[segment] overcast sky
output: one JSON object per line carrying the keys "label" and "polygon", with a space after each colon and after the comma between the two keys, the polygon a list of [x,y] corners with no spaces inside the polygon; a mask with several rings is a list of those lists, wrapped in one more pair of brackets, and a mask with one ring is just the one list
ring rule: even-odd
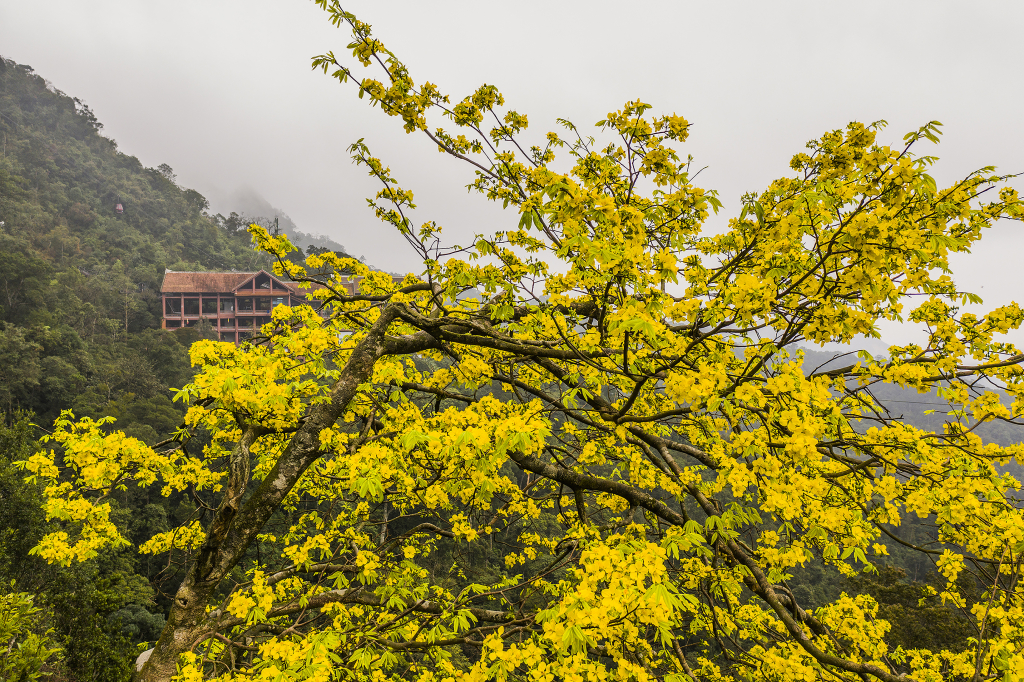
{"label": "overcast sky", "polygon": [[[739,196],[788,172],[788,159],[810,139],[853,120],[890,122],[881,140],[897,144],[904,133],[934,119],[946,124],[936,176],[940,183],[989,163],[1006,172],[1024,172],[1024,128],[1021,124],[1024,9],[1022,2],[772,2],[566,1],[356,0],[347,4],[409,66],[416,81],[430,80],[457,99],[486,82],[499,86],[511,106],[528,115],[535,134],[554,128],[558,116],[589,126],[626,101],[640,97],[659,112],[683,114],[694,125],[683,151],[708,168],[700,177],[702,186],[719,190],[729,216],[737,213]],[[148,165],[171,164],[181,185],[196,188],[222,213],[239,208],[246,193],[259,195],[288,214],[301,230],[328,236],[390,272],[416,269],[415,257],[399,238],[377,222],[363,200],[378,189],[350,161],[345,147],[362,137],[388,164],[421,205],[416,221],[437,220],[454,241],[467,241],[471,233],[506,228],[517,220],[465,191],[471,173],[354,96],[355,91],[309,69],[310,57],[328,50],[347,55],[348,32],[332,27],[313,0],[0,0],[0,55],[31,66],[57,88],[88,103],[122,150]],[[1022,225],[1015,223],[996,227],[972,256],[956,263],[959,284],[984,296],[987,307],[1021,297]],[[900,330],[887,330],[889,341],[902,341]]]}

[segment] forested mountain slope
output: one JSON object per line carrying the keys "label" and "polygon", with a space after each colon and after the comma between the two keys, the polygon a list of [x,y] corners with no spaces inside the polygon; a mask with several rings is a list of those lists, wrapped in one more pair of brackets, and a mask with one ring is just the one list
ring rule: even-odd
{"label": "forested mountain slope", "polygon": [[[0,58],[0,408],[8,417],[17,409],[27,409],[50,421],[62,409],[75,406],[80,416],[101,411],[136,412],[158,432],[166,429],[171,418],[167,387],[182,385],[188,372],[183,347],[173,337],[159,332],[159,288],[165,267],[176,270],[253,269],[269,266],[266,256],[253,251],[243,215],[210,215],[206,199],[196,190],[179,187],[170,167],[146,168],[137,158],[119,152],[116,142],[100,134],[102,125],[84,103],[56,90],[29,67]],[[297,243],[338,245],[299,233]],[[148,404],[140,409],[132,408],[139,400]],[[156,434],[138,426],[148,437]]]}
{"label": "forested mountain slope", "polygon": [[[146,168],[137,158],[120,152],[115,141],[101,135],[102,125],[81,101],[58,91],[28,67],[0,57],[0,582],[32,596],[44,616],[35,626],[41,633],[50,627],[62,651],[50,668],[69,680],[124,680],[137,653],[135,643],[153,639],[163,622],[159,575],[167,567],[155,561],[140,562],[134,547],[110,551],[71,570],[48,565],[27,552],[51,526],[40,511],[37,488],[23,482],[24,472],[11,465],[41,446],[36,442],[63,409],[73,409],[77,417],[116,416],[117,427],[152,444],[179,426],[184,409],[171,401],[172,389],[186,384],[192,375],[186,348],[199,335],[195,330],[161,331],[159,289],[165,268],[180,270],[256,269],[270,265],[265,255],[254,252],[246,227],[248,220],[270,223],[258,216],[210,215],[206,199],[196,190],[178,187],[170,167]],[[121,520],[129,537],[143,541],[195,505],[183,497],[153,499],[129,489],[119,498]],[[337,249],[332,241],[300,234],[297,242]],[[10,672],[0,663],[0,678]]]}

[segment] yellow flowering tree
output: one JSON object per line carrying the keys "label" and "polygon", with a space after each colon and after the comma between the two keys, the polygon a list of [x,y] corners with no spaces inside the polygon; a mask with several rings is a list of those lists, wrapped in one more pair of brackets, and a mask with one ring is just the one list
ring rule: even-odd
{"label": "yellow flowering tree", "polygon": [[[122,540],[109,515],[109,493],[129,481],[208,498],[205,515],[148,541],[141,551],[179,553],[188,566],[162,636],[137,677],[141,680],[404,680],[459,682],[523,680],[1024,680],[1024,615],[1020,571],[1024,550],[1024,515],[1013,499],[1021,485],[1004,468],[1024,451],[983,441],[975,427],[990,420],[1019,421],[1024,407],[1023,355],[1002,336],[1024,320],[1016,303],[979,315],[960,310],[978,298],[958,290],[949,273],[949,254],[967,251],[994,221],[1022,216],[1017,194],[989,167],[938,188],[918,147],[938,140],[939,124],[931,122],[892,148],[875,140],[881,124],[853,124],[821,136],[717,234],[703,229],[717,197],[693,184],[690,163],[673,148],[687,139],[689,122],[636,100],[605,117],[592,137],[571,125],[529,142],[526,115],[508,109],[490,84],[455,102],[429,82],[416,82],[404,64],[337,2],[318,0],[335,24],[351,29],[353,65],[329,52],[312,62],[476,174],[470,187],[515,213],[513,221],[462,246],[446,245],[435,222],[413,223],[414,199],[361,141],[352,146],[353,158],[382,184],[371,206],[422,257],[422,270],[400,281],[328,253],[294,264],[288,239],[251,227],[261,248],[277,256],[276,271],[306,285],[320,305],[275,309],[263,342],[241,346],[202,340],[191,348],[198,375],[177,397],[190,405],[183,429],[155,449],[69,415],[56,426],[56,448],[25,463],[47,485],[48,511],[68,528],[37,548],[48,560],[69,563]],[[957,581],[969,575],[984,593],[970,608],[976,635],[955,651],[890,648],[877,604],[868,594],[846,593],[826,605],[801,604],[790,587],[795,572],[814,564],[839,576],[868,571],[892,546],[931,557],[946,582],[939,596],[953,608],[966,607]],[[921,326],[927,341],[806,371],[794,344],[848,343],[858,335],[877,337],[881,320],[901,320]],[[425,565],[443,547],[470,547],[504,546],[505,574],[481,585],[433,574]],[[943,429],[929,432],[907,424],[877,396],[887,384],[934,394],[949,404]],[[904,529],[915,515],[933,524],[932,541],[918,545]],[[362,276],[354,295],[340,285],[339,270]]]}

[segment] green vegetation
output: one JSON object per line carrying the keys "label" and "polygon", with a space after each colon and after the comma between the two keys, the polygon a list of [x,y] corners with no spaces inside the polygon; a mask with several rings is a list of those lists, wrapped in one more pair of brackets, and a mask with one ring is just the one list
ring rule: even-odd
{"label": "green vegetation", "polygon": [[[171,389],[186,384],[192,375],[186,348],[199,334],[190,328],[173,334],[159,329],[159,288],[164,270],[256,269],[267,265],[266,257],[253,251],[243,217],[210,215],[203,195],[176,185],[170,167],[145,168],[136,158],[119,152],[116,143],[100,134],[101,125],[85,104],[53,89],[29,67],[0,58],[0,416],[0,580],[14,591],[0,601],[0,629],[10,650],[0,663],[3,679],[19,679],[19,673],[47,661],[47,669],[76,680],[121,680],[129,676],[139,643],[155,639],[162,626],[166,600],[159,595],[161,564],[141,563],[133,549],[112,551],[73,569],[56,569],[28,552],[51,527],[41,511],[39,493],[11,464],[32,452],[42,431],[65,408],[80,416],[117,416],[119,427],[152,444],[178,427],[184,410],[171,401]],[[150,537],[174,510],[164,498],[156,506],[130,492],[121,499],[121,522],[132,537]],[[125,212],[114,211],[119,198]]]}
{"label": "green vegetation", "polygon": [[[172,595],[183,578],[184,554],[138,555],[137,547],[156,534],[181,525],[188,519],[209,520],[202,498],[193,490],[167,496],[131,485],[112,494],[116,525],[132,546],[102,551],[96,558],[64,568],[48,564],[30,552],[40,538],[58,528],[41,511],[41,491],[14,465],[39,449],[38,438],[63,409],[73,409],[77,417],[116,416],[118,429],[153,446],[180,425],[184,410],[171,400],[171,389],[185,385],[193,376],[186,350],[202,331],[186,329],[171,333],[159,329],[159,286],[164,269],[188,270],[269,268],[270,258],[253,250],[245,216],[210,215],[207,200],[194,190],[178,187],[170,167],[147,168],[100,134],[102,126],[84,103],[54,90],[30,68],[0,59],[0,415],[0,635],[7,654],[0,659],[0,677],[23,681],[49,675],[68,680],[127,680],[138,652],[153,643],[164,629]],[[888,542],[891,563],[878,563],[878,573],[845,578],[813,568],[797,570],[788,587],[799,603],[812,607],[833,601],[842,591],[871,595],[880,603],[878,616],[896,624],[885,638],[891,647],[963,650],[973,632],[968,618],[935,596],[943,587],[930,561]],[[470,545],[439,537],[436,550],[424,564],[433,582],[456,594],[471,583],[496,583],[509,572],[506,557],[518,547],[493,538]],[[941,429],[942,414],[926,414],[932,399],[910,390],[879,396],[906,409],[905,420],[922,428]],[[225,585],[244,583],[247,568],[276,568],[256,543],[225,579]],[[271,517],[265,530],[284,535],[299,515],[315,508],[305,497],[294,508]],[[1020,432],[1003,423],[980,428],[985,438],[1005,445],[1020,440]],[[914,542],[933,541],[934,529],[927,518],[904,528]],[[387,498],[381,505],[384,531],[399,537],[413,526],[402,519],[389,521]],[[965,604],[975,605],[981,592],[967,577],[957,583]],[[557,533],[559,512],[545,511],[534,529]],[[458,664],[479,659],[479,650],[464,646],[453,659]],[[340,249],[333,244],[307,239],[307,254]],[[831,357],[808,351],[805,365],[819,366]],[[520,569],[527,574],[541,570],[543,559],[532,559]],[[199,449],[210,441],[200,430],[188,445]],[[517,471],[507,462],[502,473],[514,478]],[[478,527],[486,517],[469,518]]]}
{"label": "green vegetation", "polygon": [[40,609],[33,604],[33,596],[25,593],[0,594],[0,642],[7,644],[7,653],[0,662],[0,674],[4,680],[11,682],[24,682],[37,679],[41,676],[47,663],[60,650],[52,646],[51,631],[38,632]]}
{"label": "green vegetation", "polygon": [[[207,214],[208,203],[197,191],[176,186],[170,167],[145,168],[136,158],[119,152],[116,143],[100,134],[101,125],[85,104],[54,90],[28,67],[0,60],[0,135],[4,139],[0,168],[0,405],[9,420],[15,409],[30,409],[40,420],[50,421],[64,408],[75,407],[87,415],[113,411],[138,414],[155,433],[165,431],[172,407],[166,389],[188,380],[185,346],[159,331],[159,288],[164,269],[191,270],[257,268],[267,264],[253,249],[237,215],[227,219]],[[119,199],[125,208],[121,215],[114,208]]]}
{"label": "green vegetation", "polygon": [[[0,664],[3,679],[20,679],[15,672],[47,661],[46,669],[70,680],[121,680],[129,677],[139,644],[155,640],[162,628],[169,598],[180,578],[162,562],[140,559],[133,548],[104,553],[94,561],[69,569],[56,569],[28,552],[51,527],[40,508],[39,493],[11,463],[25,458],[61,410],[72,409],[77,417],[117,417],[117,427],[151,445],[168,436],[181,422],[183,407],[172,402],[172,389],[185,385],[193,377],[186,350],[203,330],[161,331],[159,289],[164,270],[248,270],[269,267],[269,257],[253,250],[246,226],[254,221],[272,228],[272,220],[254,216],[209,214],[207,200],[197,191],[177,186],[171,167],[145,168],[137,158],[118,152],[117,143],[101,134],[102,125],[84,103],[54,89],[31,68],[0,57],[0,582],[12,591],[0,605],[0,635],[11,629],[12,652]],[[119,498],[119,523],[137,544],[193,512],[196,505],[180,496],[169,500],[131,489]],[[344,248],[326,238],[299,234],[310,252],[344,252]]]}

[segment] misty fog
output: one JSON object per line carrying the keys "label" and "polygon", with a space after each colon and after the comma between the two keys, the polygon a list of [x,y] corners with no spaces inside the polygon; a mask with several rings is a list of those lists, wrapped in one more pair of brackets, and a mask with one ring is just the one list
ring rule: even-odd
{"label": "misty fog", "polygon": [[[640,98],[666,113],[678,112],[694,124],[683,152],[694,155],[702,186],[719,190],[727,210],[711,221],[717,227],[738,211],[739,196],[789,172],[788,159],[810,139],[853,120],[890,122],[879,140],[896,146],[904,133],[936,118],[946,125],[935,176],[941,184],[989,163],[1006,172],[1024,171],[1024,131],[1020,125],[1021,3],[887,2],[557,2],[484,3],[463,1],[357,0],[346,4],[410,67],[414,79],[433,81],[457,100],[484,82],[497,84],[511,107],[530,116],[532,134],[540,136],[564,116],[585,128],[627,100]],[[346,59],[347,32],[332,27],[311,0],[151,0],[145,3],[121,0],[31,2],[0,0],[0,55],[31,66],[57,88],[86,102],[105,125],[104,133],[149,167],[169,163],[181,185],[195,188],[210,200],[212,211],[278,216],[304,232],[323,235],[386,271],[417,270],[415,256],[398,235],[378,223],[364,200],[378,189],[350,160],[346,147],[361,137],[417,198],[416,221],[438,220],[453,243],[515,224],[518,217],[465,192],[472,173],[355,96],[355,90],[310,69],[310,57],[331,49]],[[987,308],[1017,297],[1024,277],[1016,262],[1024,242],[1017,224],[997,226],[971,256],[956,260],[958,283],[984,296]],[[884,331],[889,342],[908,341],[912,332],[892,327]]]}

